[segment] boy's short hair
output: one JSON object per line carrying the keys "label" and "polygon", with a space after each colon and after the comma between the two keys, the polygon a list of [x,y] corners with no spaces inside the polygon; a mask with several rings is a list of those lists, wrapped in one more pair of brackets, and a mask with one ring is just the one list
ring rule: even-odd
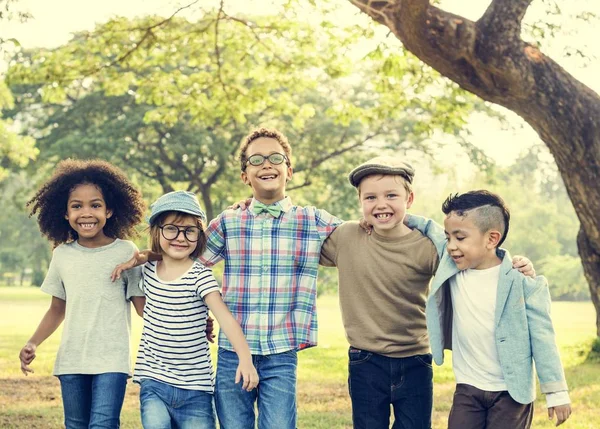
{"label": "boy's short hair", "polygon": [[355,168],[349,173],[349,180],[352,185],[358,189],[361,181],[368,176],[377,175],[389,175],[400,176],[407,193],[412,193],[412,183],[415,172],[414,168],[408,163],[397,157],[389,156],[380,156],[371,159]]}
{"label": "boy's short hair", "polygon": [[245,171],[247,166],[247,160],[246,153],[249,145],[255,140],[261,138],[271,138],[277,140],[284,150],[284,154],[287,158],[286,163],[291,168],[292,156],[292,149],[286,137],[281,132],[276,129],[273,129],[262,127],[252,130],[243,140],[240,147],[239,157],[241,165],[241,171]]}
{"label": "boy's short hair", "polygon": [[189,256],[192,258],[196,258],[203,253],[206,247],[207,239],[204,230],[202,219],[200,216],[190,214],[178,211],[163,211],[154,218],[150,226],[150,245],[152,252],[162,254],[160,243],[161,232],[160,227],[163,226],[165,219],[171,215],[175,215],[174,222],[179,222],[188,219],[192,219],[197,227],[201,230],[197,243],[197,245],[193,252]]}
{"label": "boy's short hair", "polygon": [[442,210],[444,214],[448,215],[453,212],[462,217],[467,216],[468,212],[474,216],[472,218],[475,225],[484,233],[492,229],[496,229],[501,233],[501,237],[497,245],[498,248],[505,240],[509,231],[510,213],[508,208],[502,198],[498,195],[485,190],[478,190],[460,194],[450,195],[444,202],[442,206]]}

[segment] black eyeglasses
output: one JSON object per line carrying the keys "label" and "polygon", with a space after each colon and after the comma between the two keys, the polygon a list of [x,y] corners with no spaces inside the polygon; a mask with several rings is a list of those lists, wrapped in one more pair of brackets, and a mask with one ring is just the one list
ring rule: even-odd
{"label": "black eyeglasses", "polygon": [[167,240],[173,240],[177,238],[181,232],[183,233],[186,240],[190,242],[197,242],[202,232],[200,228],[194,226],[180,227],[171,224],[167,224],[160,227],[161,233],[163,237]]}
{"label": "black eyeglasses", "polygon": [[271,164],[275,165],[279,165],[286,161],[287,161],[287,157],[283,154],[279,153],[272,153],[271,155],[265,156],[259,154],[251,155],[246,162],[254,166],[259,166],[263,164],[267,159]]}

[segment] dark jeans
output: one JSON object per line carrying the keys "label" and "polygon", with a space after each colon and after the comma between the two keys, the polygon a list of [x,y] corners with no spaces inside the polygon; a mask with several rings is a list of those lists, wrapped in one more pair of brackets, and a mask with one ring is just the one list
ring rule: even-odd
{"label": "dark jeans", "polygon": [[448,429],[530,429],[533,415],[533,403],[527,404],[520,404],[513,399],[507,391],[491,392],[481,390],[473,386],[465,384],[457,384],[449,417]]}
{"label": "dark jeans", "polygon": [[404,358],[392,358],[366,351],[350,347],[349,352],[349,389],[352,405],[352,412],[354,429],[389,429],[390,419],[390,405],[392,405],[395,419],[392,429],[431,429],[431,423],[433,392],[433,384],[432,359],[431,354],[418,355]]}

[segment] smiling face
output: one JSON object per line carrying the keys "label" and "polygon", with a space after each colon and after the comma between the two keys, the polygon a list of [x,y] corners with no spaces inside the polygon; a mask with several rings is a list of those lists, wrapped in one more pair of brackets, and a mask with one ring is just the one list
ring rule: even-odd
{"label": "smiling face", "polygon": [[105,235],[103,229],[107,221],[112,215],[112,210],[108,209],[101,190],[95,185],[91,184],[80,184],[71,190],[67,204],[67,212],[64,217],[69,223],[71,227],[78,235],[78,243],[83,246],[88,247],[99,247],[109,243],[113,240]]}
{"label": "smiling face", "polygon": [[456,264],[459,270],[474,269],[480,270],[493,267],[497,265],[501,262],[497,255],[495,250],[500,238],[500,233],[496,230],[489,230],[483,233],[473,220],[474,213],[467,212],[459,216],[456,212],[450,212],[445,219],[444,223],[446,235],[448,242],[447,247],[447,251]]}
{"label": "smiling face", "polygon": [[[174,239],[166,239],[161,231],[160,233],[159,244],[163,258],[163,260],[168,259],[175,261],[185,260],[189,259],[198,246],[198,241],[192,242],[187,239],[183,231],[187,227],[198,227],[197,221],[192,217],[174,213],[175,214],[170,214],[161,222],[161,226],[168,225],[178,227],[180,231]],[[204,233],[200,230],[199,235]]]}
{"label": "smiling face", "polygon": [[[285,187],[287,182],[292,176],[292,168],[288,166],[286,162],[276,165],[272,164],[267,158],[262,165],[256,166],[246,163],[246,171],[242,171],[241,176],[243,182],[251,187],[253,191],[253,196],[262,203],[269,204],[279,201],[285,197]],[[266,157],[274,153],[285,154],[284,150],[280,143],[274,138],[260,137],[250,143],[246,152],[246,158],[250,158],[253,155],[261,155]]]}
{"label": "smiling face", "polygon": [[410,229],[403,224],[403,220],[407,210],[412,205],[414,194],[407,191],[404,185],[403,180],[400,176],[386,175],[373,175],[363,178],[359,185],[359,196],[363,212],[363,216],[367,222],[373,226],[374,231],[380,235],[386,236],[399,237],[409,233]]}

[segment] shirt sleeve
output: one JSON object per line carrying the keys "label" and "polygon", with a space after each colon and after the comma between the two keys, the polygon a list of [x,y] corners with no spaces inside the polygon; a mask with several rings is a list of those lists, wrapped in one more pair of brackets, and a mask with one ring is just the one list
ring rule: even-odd
{"label": "shirt sleeve", "polygon": [[126,297],[129,301],[133,296],[144,296],[144,293],[142,289],[140,289],[140,284],[142,277],[142,267],[138,266],[125,271],[125,276],[123,277],[125,282],[126,293]]}
{"label": "shirt sleeve", "polygon": [[325,266],[329,267],[333,267],[337,266],[337,255],[338,241],[340,230],[336,228],[329,236],[325,241],[321,249],[319,264]]}
{"label": "shirt sleeve", "polygon": [[335,229],[338,226],[343,223],[343,221],[324,210],[319,209],[315,209],[315,213],[316,225],[322,244]]}
{"label": "shirt sleeve", "polygon": [[405,220],[407,226],[412,229],[416,229],[432,241],[436,248],[439,258],[444,254],[447,240],[446,239],[444,228],[431,219],[420,216],[409,214],[407,214]]}
{"label": "shirt sleeve", "polygon": [[210,293],[215,292],[219,292],[219,286],[211,270],[206,268],[199,272],[198,277],[196,281],[196,293],[199,297],[203,298]]}
{"label": "shirt sleeve", "polygon": [[200,255],[198,259],[205,265],[209,267],[214,265],[224,259],[225,249],[224,220],[224,213],[221,213],[219,216],[211,221],[206,231],[205,230],[207,241],[206,248],[202,255]]}
{"label": "shirt sleeve", "polygon": [[542,275],[534,279],[523,276],[526,313],[530,336],[532,354],[540,383],[541,392],[545,394],[568,390],[560,357],[550,314],[551,300],[546,279]]}
{"label": "shirt sleeve", "polygon": [[[144,296],[144,293],[142,289],[140,289],[140,283],[142,276],[142,266],[138,266],[124,271],[122,278],[124,283],[126,299],[130,301],[132,297],[137,296]],[[132,257],[135,251],[139,250],[136,245],[132,241],[131,243],[132,249],[130,257]]]}
{"label": "shirt sleeve", "polygon": [[558,392],[546,393],[546,402],[547,408],[550,408],[562,405],[570,404],[571,403],[568,391],[562,391]]}
{"label": "shirt sleeve", "polygon": [[59,248],[54,249],[52,257],[47,274],[41,286],[41,290],[46,293],[66,301],[66,293],[58,267],[59,263],[60,255],[58,250]]}

